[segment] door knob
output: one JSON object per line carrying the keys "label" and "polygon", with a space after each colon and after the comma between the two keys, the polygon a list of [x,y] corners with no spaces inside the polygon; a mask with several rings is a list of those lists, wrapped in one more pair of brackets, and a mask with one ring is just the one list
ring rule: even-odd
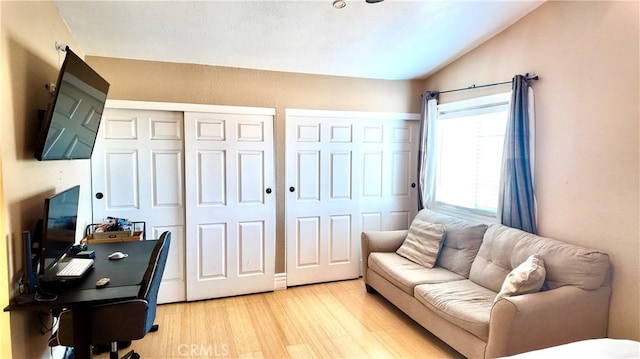
{"label": "door knob", "polygon": [[416,183],[411,183],[411,187],[414,188],[416,187]]}
{"label": "door knob", "polygon": [[95,195],[96,198],[98,199],[102,199],[104,196],[102,192],[97,192]]}
{"label": "door knob", "polygon": [[295,187],[291,186],[290,188],[289,186],[289,191],[292,192],[296,191],[295,190]]}
{"label": "door knob", "polygon": [[267,194],[271,194],[272,193],[272,189],[271,188],[267,188],[266,191]]}

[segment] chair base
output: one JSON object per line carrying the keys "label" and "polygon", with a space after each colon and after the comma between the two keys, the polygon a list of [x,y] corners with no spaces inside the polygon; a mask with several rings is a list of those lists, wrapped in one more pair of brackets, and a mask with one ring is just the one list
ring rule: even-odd
{"label": "chair base", "polygon": [[[121,359],[140,359],[140,355],[134,351],[132,350],[130,351],[124,355]],[[110,359],[112,359],[111,357]]]}
{"label": "chair base", "polygon": [[[118,350],[122,348],[118,342],[112,342],[111,345],[109,353],[109,358],[112,359],[139,359],[140,355],[134,352],[134,350],[131,350],[127,353],[121,358],[119,358]],[[130,340],[126,346],[130,346]]]}
{"label": "chair base", "polygon": [[[99,344],[97,345],[93,345],[92,352],[93,355],[98,355],[102,353],[109,352],[111,351],[111,344]],[[119,350],[124,349],[130,346],[131,345],[131,341],[121,341],[123,342],[118,342],[117,346]]]}

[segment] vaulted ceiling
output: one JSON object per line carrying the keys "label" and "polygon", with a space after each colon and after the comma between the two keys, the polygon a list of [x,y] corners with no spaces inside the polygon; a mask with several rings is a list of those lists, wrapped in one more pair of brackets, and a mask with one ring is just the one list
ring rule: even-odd
{"label": "vaulted ceiling", "polygon": [[333,0],[253,1],[69,1],[54,0],[59,12],[86,55],[211,65],[266,70],[383,79],[418,79],[426,77],[503,30],[540,5],[545,0],[501,1],[416,0],[411,1],[391,0],[370,4],[362,0],[345,0],[347,6],[339,10],[332,5]]}

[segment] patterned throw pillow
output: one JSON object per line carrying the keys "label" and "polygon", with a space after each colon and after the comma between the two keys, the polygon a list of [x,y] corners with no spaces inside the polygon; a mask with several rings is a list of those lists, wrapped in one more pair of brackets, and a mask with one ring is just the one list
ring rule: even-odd
{"label": "patterned throw pillow", "polygon": [[546,271],[544,265],[544,261],[536,254],[529,257],[522,263],[511,271],[507,276],[504,281],[500,291],[493,302],[496,302],[505,297],[537,292],[541,289],[546,277]]}
{"label": "patterned throw pillow", "polygon": [[445,238],[446,231],[444,225],[429,223],[415,217],[410,227],[406,239],[396,253],[401,256],[427,268],[433,268]]}

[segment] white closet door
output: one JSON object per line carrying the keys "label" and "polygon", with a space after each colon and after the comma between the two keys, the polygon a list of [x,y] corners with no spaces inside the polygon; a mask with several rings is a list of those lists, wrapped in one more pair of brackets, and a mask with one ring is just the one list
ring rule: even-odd
{"label": "white closet door", "polygon": [[360,214],[362,219],[359,233],[363,231],[394,230],[407,229],[417,213],[417,159],[419,128],[419,121],[392,117],[388,119],[371,119],[362,121],[359,131],[359,160],[361,168],[360,179],[363,187],[359,194]]}
{"label": "white closet door", "polygon": [[103,117],[91,162],[92,178],[93,223],[99,223],[108,216],[146,222],[146,234],[148,238],[158,238],[163,231],[168,230],[172,232],[172,242],[160,289],[158,302],[163,303],[185,300],[184,251],[184,229],[183,124],[182,113],[178,112],[106,108]]}
{"label": "white closet door", "polygon": [[275,214],[273,122],[273,115],[221,113],[185,112],[185,129],[186,177],[191,180],[186,188],[187,218],[186,236],[187,274],[187,299],[194,300],[274,290],[275,254]]}
{"label": "white closet door", "polygon": [[417,211],[416,190],[410,185],[415,182],[418,127],[415,115],[402,115],[303,110],[286,110],[286,226],[287,286],[354,278],[360,276],[360,233],[365,230],[406,229]]}

